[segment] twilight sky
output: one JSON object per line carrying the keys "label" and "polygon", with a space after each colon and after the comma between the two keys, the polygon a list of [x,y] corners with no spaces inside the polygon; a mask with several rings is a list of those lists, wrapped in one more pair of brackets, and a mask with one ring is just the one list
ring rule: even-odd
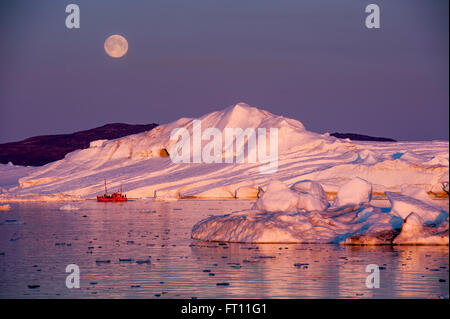
{"label": "twilight sky", "polygon": [[[239,102],[245,102],[300,121],[310,130],[318,132],[350,132],[408,140],[449,139],[449,36],[448,1],[444,0],[301,0],[135,0],[131,1],[103,0],[37,1],[1,0],[0,8],[0,143],[19,140],[36,135],[67,133],[115,122],[135,124],[166,123],[181,117],[197,117]],[[129,46],[128,52],[122,59],[111,59],[103,50],[104,39],[115,33],[126,36]],[[364,6],[376,2],[381,8],[381,29],[366,29]],[[65,7],[70,3],[79,4],[81,12],[81,28],[68,30],[65,26]]]}

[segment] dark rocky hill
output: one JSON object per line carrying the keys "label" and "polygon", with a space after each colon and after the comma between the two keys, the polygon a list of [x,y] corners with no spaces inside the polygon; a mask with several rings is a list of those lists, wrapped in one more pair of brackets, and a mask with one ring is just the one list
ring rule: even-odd
{"label": "dark rocky hill", "polygon": [[157,124],[139,125],[134,125],[119,123],[113,123],[92,129],[68,134],[51,135],[31,137],[22,141],[0,144],[0,163],[7,164],[9,161],[16,165],[33,166],[40,166],[63,158],[68,153],[78,149],[88,148],[91,141],[102,139],[113,139],[150,130],[157,126]]}
{"label": "dark rocky hill", "polygon": [[389,142],[396,142],[396,140],[389,138],[379,137],[375,137],[364,135],[357,134],[353,133],[338,133],[336,132],[329,135],[343,139],[349,138],[350,140],[361,141],[370,141]]}

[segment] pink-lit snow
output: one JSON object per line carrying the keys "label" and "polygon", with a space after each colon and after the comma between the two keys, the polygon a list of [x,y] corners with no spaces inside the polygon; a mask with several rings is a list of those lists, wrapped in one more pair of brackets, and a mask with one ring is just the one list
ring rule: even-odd
{"label": "pink-lit snow", "polygon": [[[52,201],[70,201],[91,198],[103,193],[103,181],[107,178],[109,191],[114,191],[122,186],[129,199],[153,198],[161,201],[189,198],[211,199],[258,198],[252,209],[223,216],[215,216],[197,225],[192,234],[195,239],[254,242],[328,242],[352,244],[407,243],[448,243],[448,213],[437,206],[426,192],[443,193],[449,183],[449,141],[399,142],[362,142],[337,139],[327,134],[309,132],[301,122],[276,115],[240,102],[223,110],[210,113],[199,118],[203,130],[215,127],[222,136],[227,128],[255,129],[262,128],[278,130],[278,153],[277,170],[271,174],[261,174],[261,169],[268,163],[249,163],[247,146],[243,163],[225,163],[226,145],[220,150],[220,163],[174,163],[170,157],[161,157],[161,150],[170,150],[178,142],[169,138],[174,128],[184,128],[192,137],[194,119],[182,118],[149,131],[112,140],[93,141],[89,148],[68,153],[64,159],[37,168],[0,165],[0,202],[35,200]],[[378,207],[370,202],[372,193],[387,194],[390,207]],[[328,202],[327,194],[336,193],[334,201]],[[199,147],[204,148],[210,141],[201,139]],[[424,227],[416,227],[419,219]],[[190,149],[195,148],[191,139]]]}

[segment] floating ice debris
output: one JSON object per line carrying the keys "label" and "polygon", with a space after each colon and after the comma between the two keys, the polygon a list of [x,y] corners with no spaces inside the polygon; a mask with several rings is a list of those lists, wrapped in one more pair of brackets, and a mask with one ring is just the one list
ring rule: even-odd
{"label": "floating ice debris", "polygon": [[123,259],[119,258],[119,262],[132,262],[135,261],[131,258],[125,258]]}
{"label": "floating ice debris", "polygon": [[216,283],[216,286],[229,286],[230,284],[226,282],[221,282],[223,283]]}
{"label": "floating ice debris", "polygon": [[60,207],[59,209],[63,211],[72,211],[79,210],[80,208],[74,205],[70,204],[66,204],[66,205]]}
{"label": "floating ice debris", "polygon": [[12,220],[5,220],[1,222],[0,221],[0,225],[13,225],[24,224],[25,222],[21,220],[16,220],[10,219]]}

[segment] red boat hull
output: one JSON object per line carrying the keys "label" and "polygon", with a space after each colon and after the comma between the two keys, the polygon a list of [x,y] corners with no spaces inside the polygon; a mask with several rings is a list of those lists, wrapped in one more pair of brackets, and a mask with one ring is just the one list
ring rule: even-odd
{"label": "red boat hull", "polygon": [[120,190],[120,191],[113,193],[110,195],[107,193],[106,180],[105,178],[105,193],[101,196],[97,196],[97,201],[100,202],[125,202],[128,200],[127,199],[126,195],[122,195],[122,186]]}
{"label": "red boat hull", "polygon": [[100,202],[125,202],[129,199],[125,198],[107,198],[99,196],[97,196],[97,201]]}

